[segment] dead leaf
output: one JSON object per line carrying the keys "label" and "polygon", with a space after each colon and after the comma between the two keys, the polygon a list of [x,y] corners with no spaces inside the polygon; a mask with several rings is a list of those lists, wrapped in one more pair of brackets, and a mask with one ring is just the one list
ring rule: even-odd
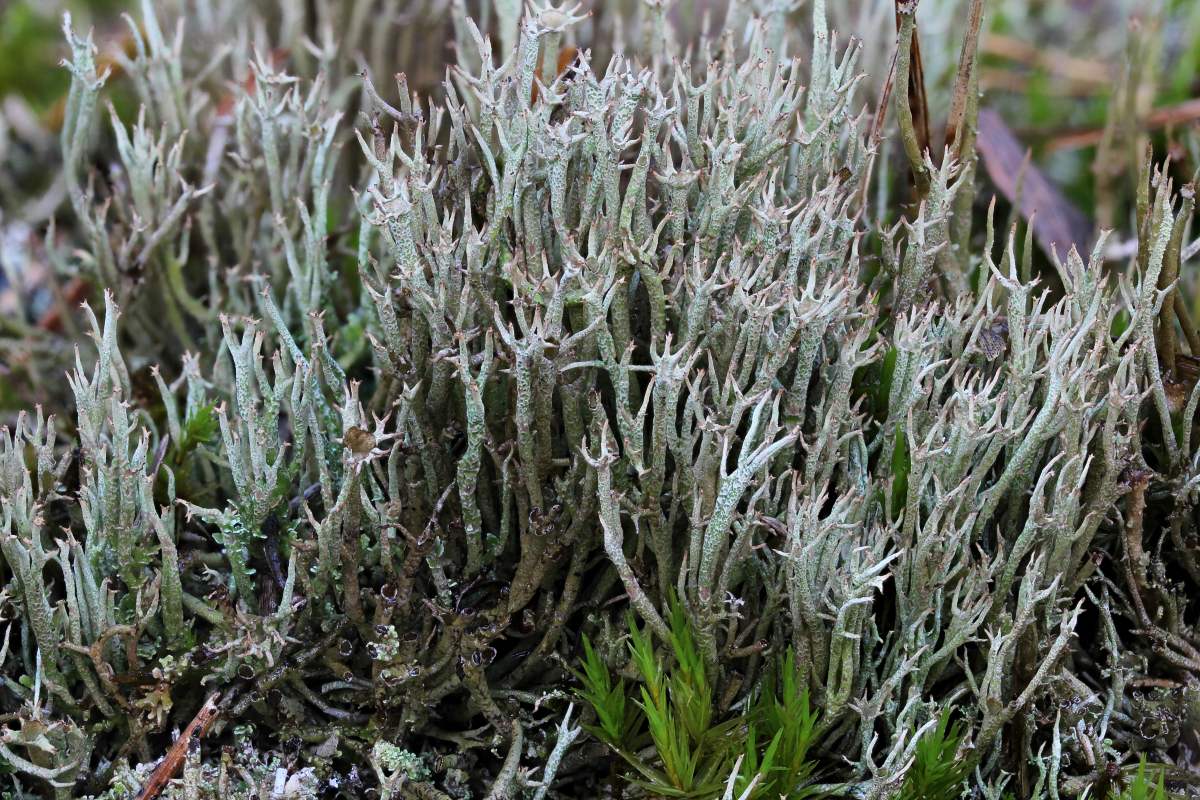
{"label": "dead leaf", "polygon": [[[1048,255],[1055,247],[1061,257],[1073,246],[1081,252],[1087,252],[1092,242],[1094,227],[1092,221],[1066,198],[1062,193],[1033,163],[1026,165],[1020,196],[1020,213],[1027,222],[1032,221],[1034,237]],[[1018,177],[1027,151],[996,111],[982,108],[979,113],[977,148],[992,183],[1010,203],[1016,201]]]}
{"label": "dead leaf", "polygon": [[357,456],[366,456],[377,446],[376,438],[369,431],[357,426],[353,426],[344,434],[343,441],[346,447]]}

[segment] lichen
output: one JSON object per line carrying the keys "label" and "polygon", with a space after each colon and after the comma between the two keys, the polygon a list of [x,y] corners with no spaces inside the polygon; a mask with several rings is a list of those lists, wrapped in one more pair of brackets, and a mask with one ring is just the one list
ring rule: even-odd
{"label": "lichen", "polygon": [[[0,430],[0,768],[41,796],[198,800],[261,797],[532,798],[672,795],[703,800],[826,791],[867,799],[925,790],[1057,798],[1133,772],[1142,754],[1180,792],[1196,763],[1199,460],[1193,429],[1200,387],[1186,372],[1198,337],[1176,290],[1195,249],[1183,242],[1195,205],[1169,165],[1138,154],[1129,266],[1114,271],[1106,247],[1033,256],[1032,235],[997,223],[975,175],[979,38],[968,31],[950,105],[957,120],[949,148],[928,142],[928,109],[917,108],[917,3],[900,3],[897,39],[839,40],[827,3],[736,3],[727,33],[678,20],[658,1],[589,16],[574,6],[442,3],[257,3],[143,3],[126,52],[107,60],[65,20],[70,80],[56,168],[65,192],[38,248],[56,291],[80,285],[81,309],[62,307],[58,329],[28,322],[0,327],[4,379],[28,406]],[[890,95],[863,76],[873,49],[897,54]],[[765,762],[787,749],[795,787]],[[116,91],[137,98],[134,115],[107,104]]]}

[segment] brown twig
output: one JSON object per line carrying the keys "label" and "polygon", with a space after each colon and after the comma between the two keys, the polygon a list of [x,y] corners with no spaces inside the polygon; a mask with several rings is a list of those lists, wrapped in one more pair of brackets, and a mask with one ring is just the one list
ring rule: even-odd
{"label": "brown twig", "polygon": [[181,767],[187,754],[189,745],[193,739],[199,740],[206,735],[220,714],[219,693],[213,692],[208,697],[196,715],[175,742],[154,771],[138,796],[138,800],[152,800],[158,797]]}
{"label": "brown twig", "polygon": [[[968,106],[969,93],[972,85],[972,75],[976,67],[979,35],[983,17],[983,0],[972,0],[965,34],[958,64],[953,94],[945,132],[945,146],[950,149],[960,137],[960,129],[964,123]],[[957,152],[961,157],[961,149]]]}
{"label": "brown twig", "polygon": [[[1200,119],[1200,98],[1193,98],[1181,103],[1152,110],[1140,121],[1143,131],[1185,124]],[[1103,140],[1104,128],[1067,131],[1054,135],[1046,141],[1042,147],[1042,151],[1047,154],[1061,150],[1076,149],[1097,145]]]}
{"label": "brown twig", "polygon": [[203,738],[220,719],[238,719],[253,702],[279,683],[283,678],[304,668],[339,637],[346,624],[343,616],[318,643],[269,671],[230,688],[222,695],[216,691],[212,693],[154,771],[136,800],[155,800],[184,763],[190,740]]}
{"label": "brown twig", "polygon": [[893,89],[897,63],[898,49],[893,55],[889,69],[880,93],[878,105],[873,119],[871,139],[872,143],[877,145],[882,139],[884,126]]}
{"label": "brown twig", "polygon": [[1112,81],[1111,69],[1102,61],[1078,58],[1007,35],[990,33],[983,42],[983,50],[986,54],[1006,59],[1044,70],[1068,82],[1098,87],[1108,87]]}

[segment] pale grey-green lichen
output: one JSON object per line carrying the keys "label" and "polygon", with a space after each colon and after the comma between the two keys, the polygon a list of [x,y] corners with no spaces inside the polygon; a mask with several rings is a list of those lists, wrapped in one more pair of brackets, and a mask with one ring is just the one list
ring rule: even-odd
{"label": "pale grey-green lichen", "polygon": [[[59,167],[67,198],[40,250],[58,286],[78,277],[91,304],[55,331],[26,324],[0,341],[14,396],[40,405],[0,431],[0,766],[26,796],[133,798],[212,691],[221,708],[212,727],[186,747],[163,797],[588,798],[640,791],[591,736],[592,709],[570,701],[582,633],[617,674],[632,677],[620,616],[630,609],[665,653],[672,640],[672,602],[687,616],[721,716],[755,707],[787,650],[819,716],[819,781],[849,797],[887,798],[902,790],[923,738],[953,707],[974,797],[1080,795],[1108,766],[1148,754],[1182,788],[1195,763],[1200,667],[1195,600],[1200,463],[1192,430],[1200,384],[1187,383],[1183,345],[1195,336],[1173,295],[1194,203],[1165,167],[1142,166],[1136,254],[1122,273],[1071,250],[1031,276],[1029,245],[976,212],[972,135],[945,153],[920,151],[907,92],[915,3],[903,4],[893,94],[899,139],[871,125],[863,67],[895,42],[838,39],[841,8],[773,1],[736,4],[727,29],[674,18],[670,2],[611,3],[595,10],[504,2],[213,3],[143,5],[118,72],[98,70],[94,45],[65,22],[71,76]],[[755,797],[734,775],[717,775],[718,791],[680,796]],[[887,165],[891,147],[913,173],[912,208],[898,205],[910,175]],[[970,88],[978,59],[964,47]],[[454,46],[445,66],[438,31]]]}

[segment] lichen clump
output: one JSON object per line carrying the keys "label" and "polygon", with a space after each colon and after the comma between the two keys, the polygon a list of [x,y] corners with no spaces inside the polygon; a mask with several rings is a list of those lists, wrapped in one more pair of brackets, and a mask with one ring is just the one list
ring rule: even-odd
{"label": "lichen clump", "polygon": [[[1164,166],[1139,163],[1136,256],[1119,276],[1105,262],[1105,240],[1035,263],[1031,238],[1004,229],[976,198],[977,54],[964,46],[952,145],[921,148],[908,94],[914,3],[901,6],[894,90],[874,115],[860,65],[864,45],[833,35],[821,0],[800,14],[788,3],[739,4],[692,40],[661,3],[640,3],[635,16],[508,2],[447,5],[455,56],[443,76],[380,80],[405,65],[370,26],[369,3],[316,3],[313,20],[292,4],[202,3],[182,14],[146,3],[112,75],[67,19],[72,81],[60,135],[65,203],[38,250],[60,282],[79,280],[91,302],[52,331],[33,326],[0,344],[39,404],[0,432],[1,765],[24,795],[130,797],[149,786],[163,797],[727,797],[1064,797],[1138,767],[1178,789],[1195,763],[1200,716],[1195,419],[1200,390],[1179,375],[1191,321],[1170,314],[1194,200]],[[108,101],[122,92],[137,100],[129,114]]]}

